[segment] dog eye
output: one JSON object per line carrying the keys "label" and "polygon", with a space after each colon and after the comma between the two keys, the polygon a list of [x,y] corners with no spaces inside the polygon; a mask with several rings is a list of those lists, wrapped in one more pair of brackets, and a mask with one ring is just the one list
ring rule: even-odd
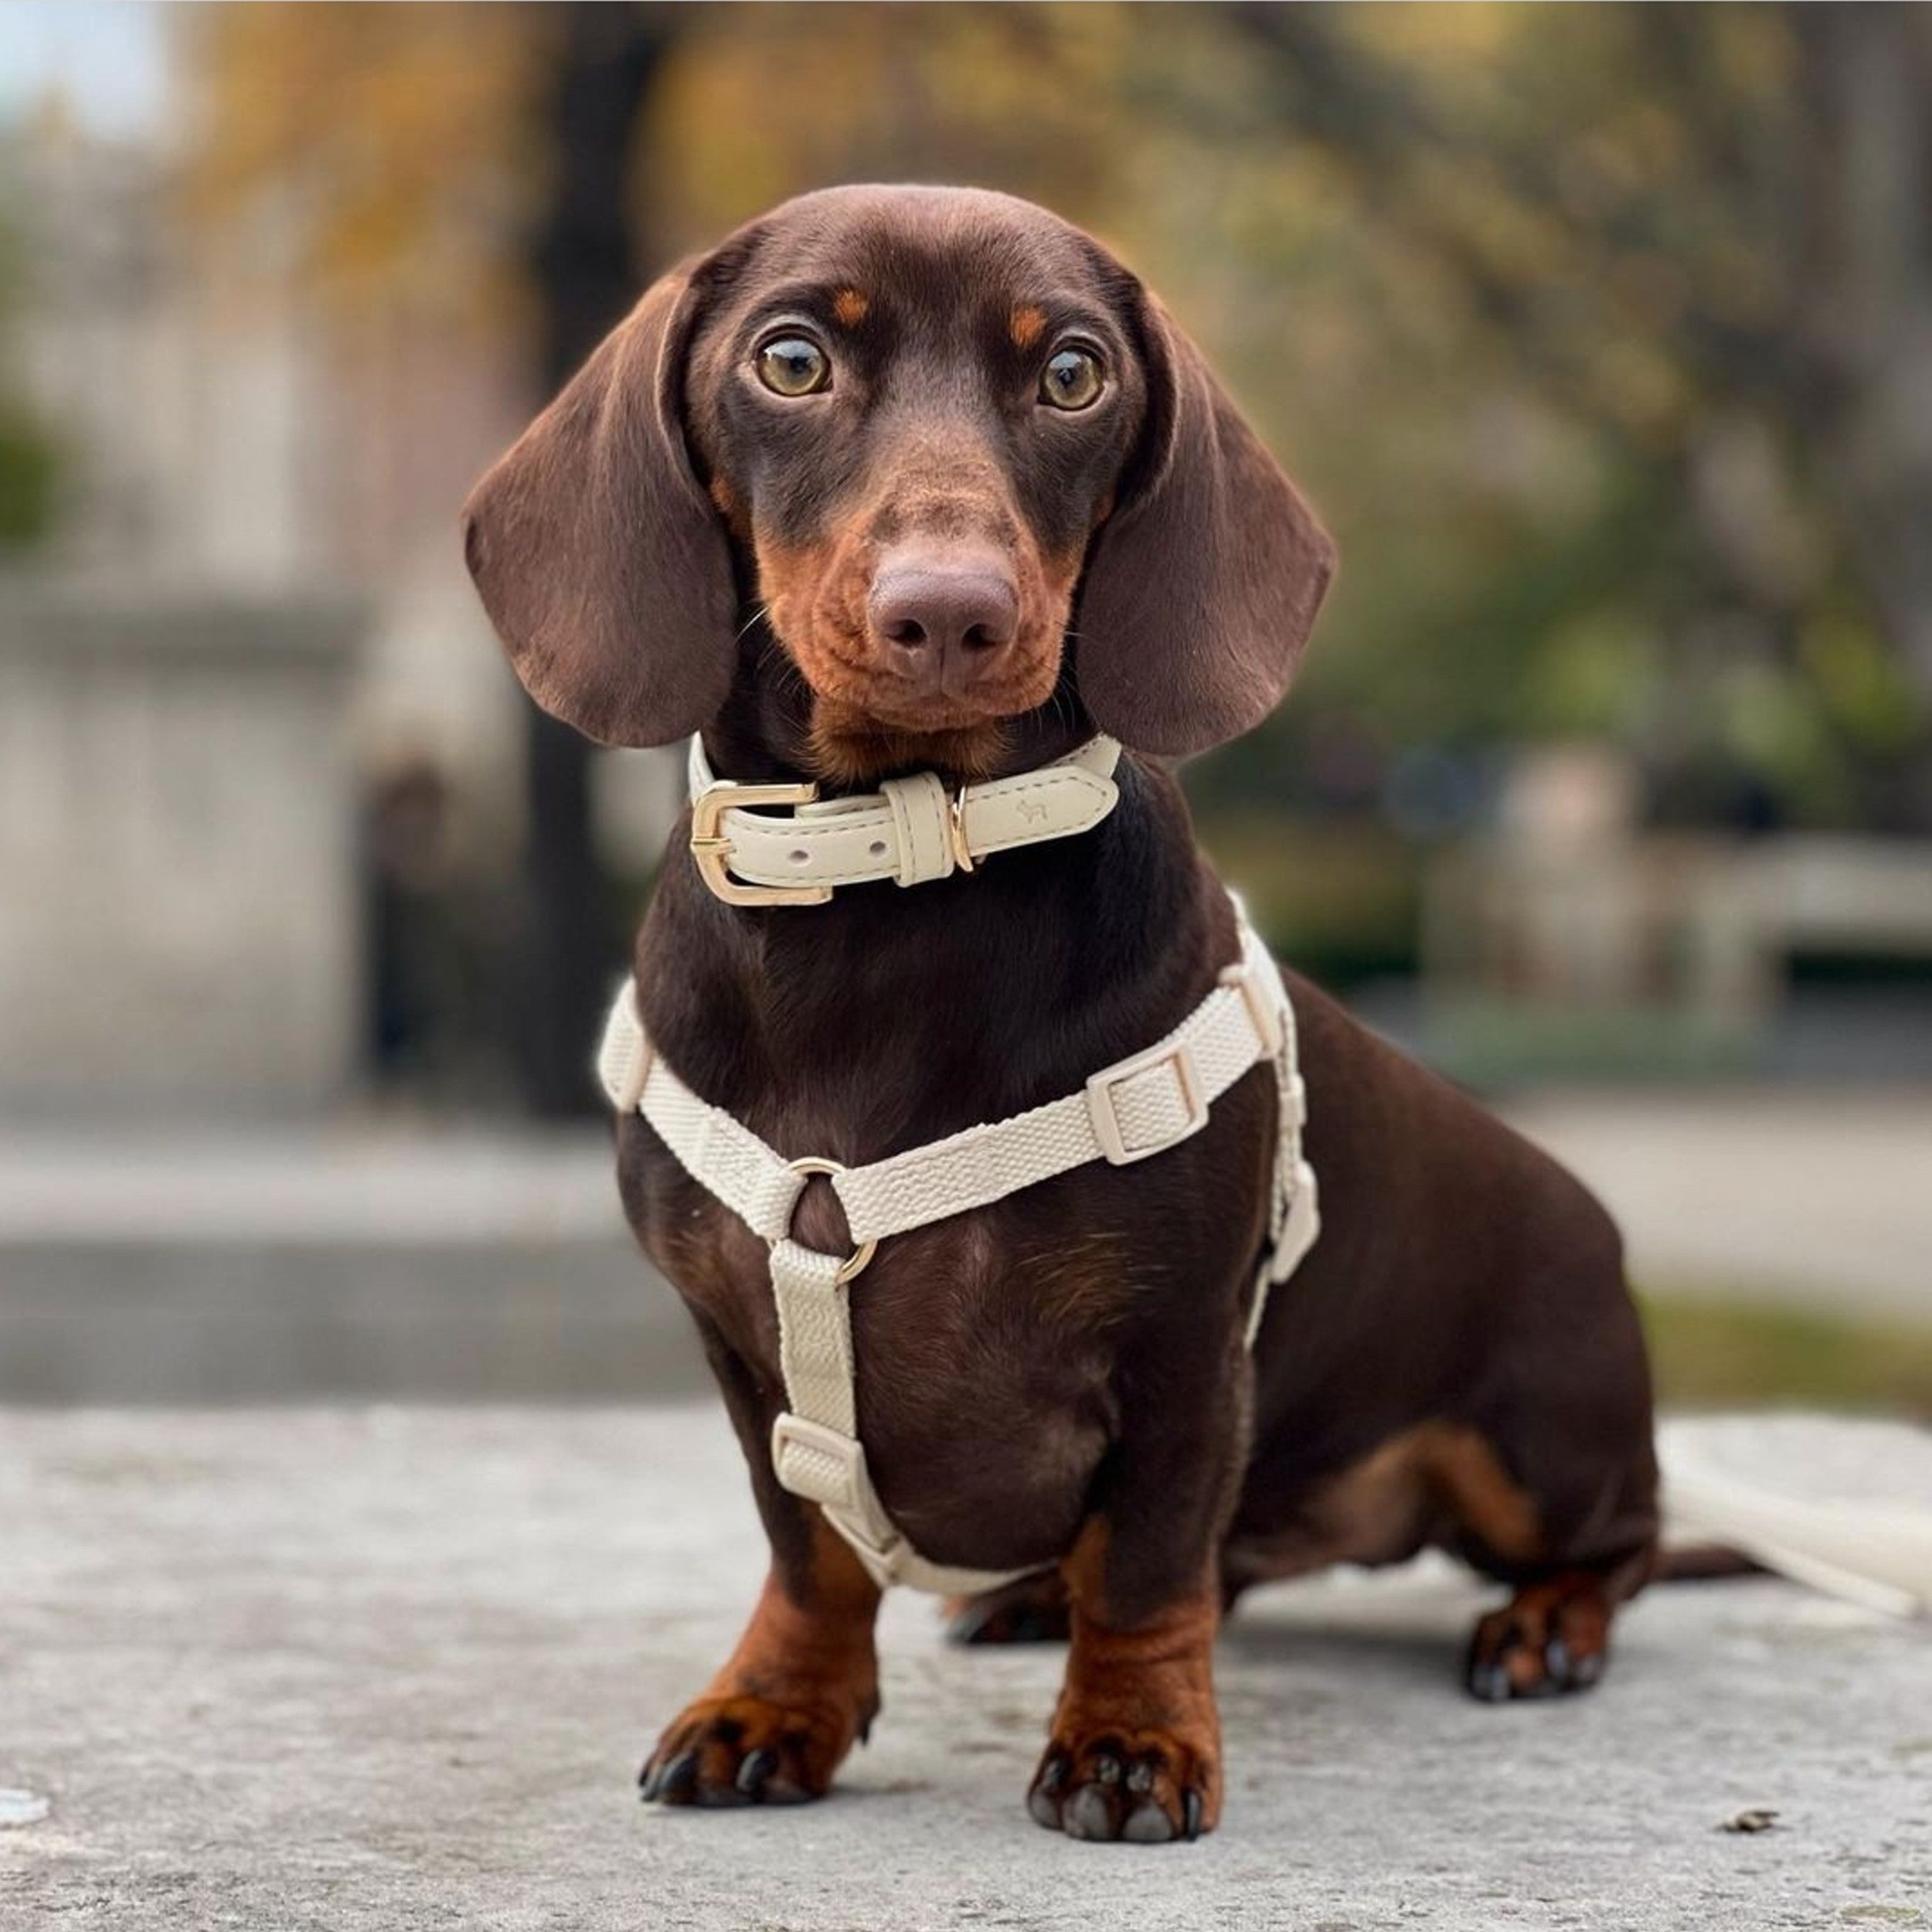
{"label": "dog eye", "polygon": [[1074,411],[1086,408],[1097,399],[1104,386],[1104,372],[1098,357],[1088,349],[1069,346],[1056,352],[1047,362],[1041,377],[1039,395],[1041,401],[1061,410]]}
{"label": "dog eye", "polygon": [[800,335],[783,335],[767,342],[758,350],[755,364],[760,380],[767,389],[784,398],[802,397],[829,388],[832,372],[829,359],[816,342]]}

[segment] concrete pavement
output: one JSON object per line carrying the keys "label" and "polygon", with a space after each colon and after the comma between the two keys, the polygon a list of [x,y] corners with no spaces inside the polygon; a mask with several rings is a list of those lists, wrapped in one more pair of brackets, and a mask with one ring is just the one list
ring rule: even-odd
{"label": "concrete pavement", "polygon": [[[923,1599],[895,1599],[886,1617],[884,1716],[832,1801],[801,1810],[693,1815],[639,1808],[630,1782],[646,1741],[728,1647],[762,1566],[738,1452],[712,1404],[642,1410],[0,1411],[0,1784],[31,1796],[0,1816],[0,1927],[414,1932],[416,1927],[730,1928],[732,1932],[1206,1928],[1845,1927],[1932,1923],[1932,1647],[1924,1631],[1762,1582],[1655,1591],[1628,1617],[1617,1665],[1595,1695],[1558,1705],[1492,1709],[1454,1688],[1454,1654],[1483,1592],[1446,1570],[1324,1581],[1258,1596],[1224,1636],[1219,1662],[1230,1794],[1223,1831],[1192,1848],[1081,1846],[1032,1826],[1020,1801],[1058,1681],[1056,1651],[949,1652]],[[1767,1832],[1721,1828],[1753,1808],[1778,1814]]]}

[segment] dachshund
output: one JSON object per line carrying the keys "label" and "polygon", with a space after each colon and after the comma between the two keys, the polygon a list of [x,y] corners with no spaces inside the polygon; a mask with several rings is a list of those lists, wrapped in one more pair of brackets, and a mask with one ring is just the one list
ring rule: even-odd
{"label": "dachshund", "polygon": [[[1115,808],[1082,835],[1023,845],[908,889],[875,878],[802,906],[721,899],[682,836],[673,841],[634,950],[634,1005],[652,1051],[697,1095],[787,1154],[862,1165],[1044,1104],[1174,1028],[1240,954],[1233,906],[1197,846],[1171,764],[1256,726],[1287,688],[1334,568],[1330,539],[1165,308],[1099,243],[1035,205],[979,189],[850,185],[793,199],[662,278],[474,492],[464,512],[468,563],[518,674],[538,704],[603,743],[647,747],[699,733],[709,770],[745,785],[812,785],[838,798],[925,772],[951,789],[1039,770],[1104,732],[1121,744]],[[1614,1612],[1652,1572],[1658,1527],[1650,1371],[1614,1223],[1580,1185],[1541,1152],[1290,973],[1322,1231],[1247,1343],[1283,1101],[1258,1065],[1217,1097],[1196,1131],[1146,1162],[1096,1161],[884,1242],[848,1296],[859,1427],[877,1496],[908,1537],[944,1563],[1025,1574],[952,1607],[962,1641],[1065,1637],[1065,1682],[1026,1802],[1037,1821],[1078,1838],[1170,1842],[1214,1828],[1226,1788],[1211,1664],[1218,1624],[1246,1589],[1338,1562],[1383,1565],[1444,1548],[1511,1593],[1473,1631],[1464,1678],[1486,1700],[1581,1690],[1601,1674]],[[642,1247],[687,1301],[745,1453],[771,1557],[764,1591],[730,1658],[662,1736],[641,1775],[646,1799],[698,1806],[818,1797],[877,1713],[876,1579],[818,1507],[778,1482],[767,1445],[785,1398],[767,1243],[695,1178],[634,1109],[617,1131],[621,1194]],[[836,1191],[816,1178],[796,1198],[794,1236],[828,1253],[851,1245]]]}

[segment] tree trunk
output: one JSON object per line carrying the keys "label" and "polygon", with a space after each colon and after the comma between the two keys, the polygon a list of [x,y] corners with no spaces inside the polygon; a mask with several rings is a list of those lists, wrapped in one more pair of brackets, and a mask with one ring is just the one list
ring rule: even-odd
{"label": "tree trunk", "polygon": [[[1932,16],[1918,7],[1862,4],[1795,8],[1804,130],[1802,332],[1821,401],[1831,471],[1842,495],[1855,556],[1924,707],[1932,710]],[[1932,770],[1921,774],[1917,815],[1932,824]]]}
{"label": "tree trunk", "polygon": [[[563,9],[550,120],[555,176],[549,206],[533,237],[529,260],[542,313],[539,372],[546,398],[560,388],[633,302],[647,269],[633,216],[632,160],[650,89],[675,33],[668,9],[577,3]],[[590,1063],[601,1009],[621,968],[626,940],[595,844],[590,812],[590,748],[583,738],[530,705],[527,713],[525,767],[529,824],[525,862],[524,961],[517,1028],[524,1096],[532,1112],[546,1118],[583,1117],[600,1110]]]}

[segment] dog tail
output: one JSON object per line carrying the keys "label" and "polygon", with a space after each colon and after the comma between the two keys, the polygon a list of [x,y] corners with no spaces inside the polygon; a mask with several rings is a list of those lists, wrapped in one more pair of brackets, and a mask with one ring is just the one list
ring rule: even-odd
{"label": "dog tail", "polygon": [[1665,1547],[1655,1574],[1662,1581],[1770,1571],[1849,1601],[1900,1617],[1932,1616],[1932,1433],[1903,1423],[1795,1413],[1674,1420],[1659,1429]]}
{"label": "dog tail", "polygon": [[1713,1543],[1670,1544],[1659,1549],[1648,1580],[1652,1584],[1719,1581],[1773,1573],[1769,1566],[1737,1549]]}

